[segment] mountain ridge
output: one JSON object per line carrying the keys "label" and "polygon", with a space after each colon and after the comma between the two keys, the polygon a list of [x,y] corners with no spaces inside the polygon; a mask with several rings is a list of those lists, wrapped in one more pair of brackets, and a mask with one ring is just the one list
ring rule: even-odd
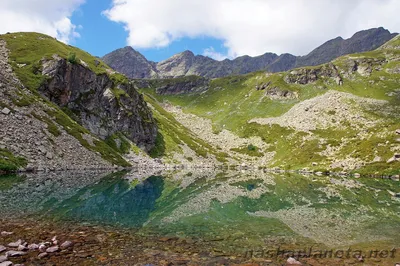
{"label": "mountain ridge", "polygon": [[[125,48],[118,49],[102,57],[102,60],[112,68],[132,79],[141,78],[169,78],[193,75],[196,75],[208,78],[215,78],[240,74],[245,74],[257,71],[280,72],[303,66],[313,66],[322,64],[330,61],[343,55],[374,50],[388,41],[397,35],[397,33],[393,33],[381,27],[356,32],[352,37],[345,39],[341,37],[337,37],[326,42],[313,50],[308,54],[304,56],[297,56],[286,53],[279,55],[269,52],[253,57],[245,55],[236,58],[232,60],[228,59],[220,61],[201,55],[195,55],[193,52],[186,50],[158,63],[149,61],[141,54],[133,49]],[[129,53],[121,53],[121,49],[125,49],[129,49]]]}

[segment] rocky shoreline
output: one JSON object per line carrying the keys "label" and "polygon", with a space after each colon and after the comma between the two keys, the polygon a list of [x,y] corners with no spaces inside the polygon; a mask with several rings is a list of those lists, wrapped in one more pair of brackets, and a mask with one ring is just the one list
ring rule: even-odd
{"label": "rocky shoreline", "polygon": [[[182,238],[154,235],[140,235],[135,230],[102,226],[78,225],[74,223],[66,223],[62,224],[48,221],[22,220],[10,220],[0,219],[1,225],[0,246],[0,266],[45,265],[133,265],[137,266],[152,265],[234,265],[238,266],[253,265],[269,265],[274,266],[281,265],[331,265],[336,266],[362,263],[359,258],[330,259],[310,258],[294,258],[288,253],[276,258],[265,258],[261,256],[250,256],[246,253],[240,252],[235,253],[222,250],[219,246],[221,239]],[[382,265],[394,265],[395,261],[390,260],[372,259],[367,262]]]}

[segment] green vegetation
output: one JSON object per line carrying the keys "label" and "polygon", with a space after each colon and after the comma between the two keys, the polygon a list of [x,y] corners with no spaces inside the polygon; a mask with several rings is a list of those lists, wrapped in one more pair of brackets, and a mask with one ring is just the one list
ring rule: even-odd
{"label": "green vegetation", "polygon": [[76,64],[77,62],[76,54],[74,52],[70,52],[67,58],[67,61],[72,64]]}
{"label": "green vegetation", "polygon": [[31,115],[37,119],[47,124],[47,130],[56,137],[60,136],[61,134],[61,133],[58,128],[51,119],[45,116],[41,116],[37,114],[34,112],[32,112]]}
{"label": "green vegetation", "polygon": [[[393,156],[393,151],[390,147],[396,143],[395,135],[382,135],[383,128],[385,132],[393,132],[400,127],[400,118],[399,114],[400,99],[399,95],[400,73],[396,72],[400,65],[396,59],[400,54],[399,46],[400,40],[398,38],[389,42],[384,49],[358,54],[340,57],[333,62],[341,74],[343,81],[342,85],[338,86],[333,78],[320,76],[316,82],[305,85],[285,83],[285,77],[288,73],[267,74],[263,72],[252,73],[245,75],[220,78],[211,80],[207,91],[200,93],[191,93],[175,95],[157,95],[157,87],[176,82],[184,82],[197,77],[190,77],[168,80],[153,80],[149,82],[150,88],[140,90],[145,93],[150,95],[159,102],[169,103],[181,107],[185,113],[192,113],[198,116],[209,119],[213,122],[213,129],[216,134],[223,129],[229,130],[244,138],[253,136],[262,138],[269,146],[267,150],[261,152],[247,147],[239,147],[231,150],[252,156],[263,156],[263,152],[276,152],[273,160],[268,166],[278,166],[287,169],[299,169],[305,167],[322,170],[330,169],[330,162],[334,159],[354,158],[371,163],[375,156],[380,156],[383,161],[364,165],[360,171],[372,173],[396,173],[397,161],[389,165],[385,162]],[[261,125],[248,122],[254,118],[277,117],[283,115],[293,106],[303,101],[325,93],[329,90],[335,90],[348,93],[362,97],[380,100],[386,100],[388,104],[376,106],[366,106],[361,110],[370,121],[379,121],[375,128],[365,129],[364,125],[353,125],[349,122],[343,122],[340,128],[320,129],[306,133],[289,128],[284,128],[278,125]],[[371,74],[350,73],[350,66],[355,59],[359,68],[372,69]],[[291,97],[272,97],[273,91],[286,91],[290,92]],[[330,109],[327,113],[333,121],[337,121],[337,111]],[[330,148],[334,149],[333,157],[326,157],[322,152]],[[363,131],[368,133],[368,137],[359,138]],[[255,89],[265,84],[269,85],[263,90]],[[317,69],[322,66],[306,67]],[[392,57],[396,60],[387,60]]]}
{"label": "green vegetation", "polygon": [[9,150],[0,148],[0,175],[2,171],[3,172],[12,172],[18,170],[18,169],[26,166],[27,162],[25,158],[14,156]]}
{"label": "green vegetation", "polygon": [[257,147],[251,144],[249,145],[244,147],[236,148],[232,148],[231,150],[242,154],[246,154],[250,156],[257,157],[262,157],[264,154],[262,152],[261,153]]}
{"label": "green vegetation", "polygon": [[106,139],[105,141],[110,147],[119,152],[123,154],[127,154],[131,151],[133,151],[137,154],[139,153],[140,149],[133,143],[127,138],[125,137],[124,133],[120,132],[117,132],[111,136]]}
{"label": "green vegetation", "polygon": [[217,151],[209,144],[198,138],[191,132],[177,121],[173,116],[162,108],[156,99],[148,95],[144,95],[146,102],[150,103],[153,108],[153,114],[159,126],[159,131],[156,142],[156,145],[150,153],[151,157],[159,157],[163,155],[167,155],[172,152],[181,152],[181,148],[178,146],[184,144],[194,151],[198,156],[205,157],[209,154],[215,156],[218,161],[225,162],[226,160],[227,154]]}
{"label": "green vegetation", "polygon": [[45,80],[46,79],[41,73],[41,60],[51,59],[55,54],[66,59],[71,63],[78,63],[78,58],[86,63],[92,71],[98,74],[104,74],[109,67],[98,59],[79,49],[65,44],[49,36],[38,33],[21,32],[19,33],[15,33],[0,35],[0,39],[4,39],[7,43],[7,47],[10,51],[9,59],[14,71],[23,84],[32,91],[36,91]]}
{"label": "green vegetation", "polygon": [[88,142],[82,135],[86,134],[92,136],[90,132],[75,121],[70,118],[70,117],[60,110],[56,109],[51,110],[49,109],[45,111],[49,116],[54,118],[57,123],[62,126],[67,133],[73,136],[79,141],[81,145],[90,150],[100,153],[103,159],[117,165],[126,167],[131,165],[123,159],[119,153],[104,142],[100,140],[94,139],[93,142],[94,145],[89,144]]}

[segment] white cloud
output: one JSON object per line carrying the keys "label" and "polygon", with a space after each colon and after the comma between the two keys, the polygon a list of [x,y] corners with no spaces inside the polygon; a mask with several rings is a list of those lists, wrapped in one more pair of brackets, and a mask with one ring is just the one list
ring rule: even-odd
{"label": "white cloud", "polygon": [[71,22],[70,18],[74,10],[75,10],[86,1],[84,0],[1,0],[0,19],[0,33],[23,31],[32,31],[39,32],[50,35],[64,42],[68,43],[73,39],[79,37],[79,33],[76,31],[78,27]]}
{"label": "white cloud", "polygon": [[397,13],[400,8],[400,1],[395,0],[268,0],[125,0],[113,0],[112,7],[103,12],[110,20],[121,23],[129,33],[128,44],[138,48],[165,47],[175,40],[184,37],[192,37],[207,36],[222,39],[229,52],[228,56],[233,57],[246,54],[251,55],[258,55],[269,51],[279,53],[289,52],[298,55],[303,55],[327,40],[339,36],[347,38],[357,31],[368,28],[382,26],[392,31],[400,31],[400,17]]}
{"label": "white cloud", "polygon": [[216,60],[221,61],[227,58],[228,58],[228,56],[223,54],[216,51],[215,52],[215,48],[211,46],[212,47],[207,48],[203,50],[203,55],[206,56],[207,56]]}

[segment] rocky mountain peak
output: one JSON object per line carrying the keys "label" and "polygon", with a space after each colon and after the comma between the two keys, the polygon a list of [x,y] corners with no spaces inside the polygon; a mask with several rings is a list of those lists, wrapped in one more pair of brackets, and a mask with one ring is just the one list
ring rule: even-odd
{"label": "rocky mountain peak", "polygon": [[112,68],[132,78],[149,78],[157,76],[156,71],[152,63],[147,60],[143,55],[135,50],[130,46],[126,46],[126,47],[118,49],[104,56],[102,60]]}
{"label": "rocky mountain peak", "polygon": [[329,62],[343,55],[373,50],[379,47],[397,35],[397,33],[391,33],[385,29],[380,27],[367,30],[360,31],[356,33],[349,39],[344,39],[340,36],[326,42],[312,51],[308,55],[302,56],[296,56],[289,54],[283,54],[279,56],[274,53],[266,53],[262,55],[253,57],[245,55],[232,60],[226,59],[222,61],[218,61],[211,58],[195,54],[188,50],[184,51],[158,63],[149,62],[139,53],[130,47],[119,49],[103,57],[103,61],[116,70],[126,75],[130,78],[146,78],[159,77],[163,78],[196,75],[208,78],[214,78],[239,74],[245,74],[256,71],[266,71],[275,72],[286,71],[297,67],[318,65]]}

